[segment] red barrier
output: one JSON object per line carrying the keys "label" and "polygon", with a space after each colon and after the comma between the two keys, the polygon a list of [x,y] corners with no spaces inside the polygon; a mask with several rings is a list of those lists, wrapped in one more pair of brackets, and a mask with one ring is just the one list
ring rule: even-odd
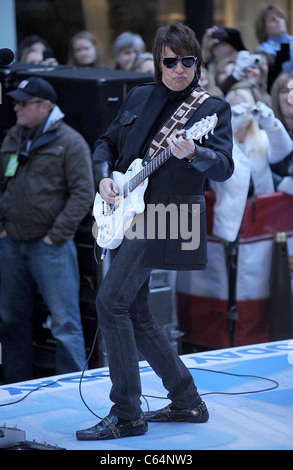
{"label": "red barrier", "polygon": [[[269,296],[269,284],[271,265],[273,241],[276,232],[285,232],[287,236],[288,253],[290,258],[291,274],[293,279],[293,200],[291,196],[278,192],[270,195],[258,195],[248,200],[239,233],[239,246],[237,272],[236,294],[238,318],[235,324],[235,346],[265,342],[269,340],[268,335],[267,316]],[[179,327],[184,333],[183,341],[210,348],[225,348],[231,346],[227,326],[228,281],[225,258],[224,248],[220,240],[212,235],[214,197],[212,193],[206,192],[209,264],[206,271],[194,272],[178,272],[178,307]]]}

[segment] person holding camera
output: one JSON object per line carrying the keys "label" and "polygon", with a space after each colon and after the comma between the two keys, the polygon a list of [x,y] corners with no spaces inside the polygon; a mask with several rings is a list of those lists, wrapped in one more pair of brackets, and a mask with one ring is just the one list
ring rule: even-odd
{"label": "person holding camera", "polygon": [[69,43],[68,57],[67,64],[69,65],[81,67],[102,67],[102,61],[100,47],[98,41],[95,35],[88,31],[79,31],[72,37]]}
{"label": "person holding camera", "polygon": [[17,88],[6,94],[13,99],[16,116],[16,125],[9,129],[1,148],[0,187],[1,191],[0,208],[0,235],[3,246],[1,264],[0,343],[2,344],[3,360],[2,368],[5,383],[33,379],[32,346],[32,321],[35,293],[37,288],[52,315],[51,333],[56,342],[56,373],[60,374],[82,370],[86,361],[84,342],[79,306],[79,273],[76,248],[73,239],[78,226],[91,207],[94,196],[94,188],[90,149],[81,135],[63,121],[64,116],[57,104],[57,95],[51,84],[39,77],[32,77],[22,81]]}
{"label": "person holding camera", "polygon": [[257,49],[260,52],[265,53],[268,59],[269,66],[268,81],[268,89],[269,93],[273,84],[279,73],[284,72],[292,73],[293,67],[293,36],[288,33],[287,20],[285,12],[282,8],[277,5],[265,5],[260,11],[256,19],[255,26],[256,35],[259,42]]}
{"label": "person holding camera", "polygon": [[47,41],[43,38],[36,34],[32,34],[24,38],[19,45],[17,56],[20,63],[32,64],[37,65],[53,66],[57,66],[58,62],[52,49]]}

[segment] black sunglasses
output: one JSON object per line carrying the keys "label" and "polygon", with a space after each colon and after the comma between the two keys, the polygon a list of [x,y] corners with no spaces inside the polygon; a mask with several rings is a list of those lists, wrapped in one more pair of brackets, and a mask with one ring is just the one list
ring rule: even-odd
{"label": "black sunglasses", "polygon": [[196,57],[192,56],[184,56],[182,57],[165,57],[161,59],[165,67],[170,69],[176,67],[179,61],[181,61],[182,65],[187,68],[191,68],[196,63],[197,59]]}

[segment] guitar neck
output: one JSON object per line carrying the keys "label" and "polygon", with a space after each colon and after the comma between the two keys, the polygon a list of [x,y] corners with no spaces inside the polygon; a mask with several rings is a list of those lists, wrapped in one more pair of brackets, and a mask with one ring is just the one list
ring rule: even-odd
{"label": "guitar neck", "polygon": [[158,155],[152,159],[150,161],[147,165],[145,165],[141,171],[140,171],[133,177],[129,180],[129,191],[131,192],[137,187],[147,178],[153,173],[164,163],[170,158],[172,154],[171,151],[170,147],[168,147],[164,150]]}

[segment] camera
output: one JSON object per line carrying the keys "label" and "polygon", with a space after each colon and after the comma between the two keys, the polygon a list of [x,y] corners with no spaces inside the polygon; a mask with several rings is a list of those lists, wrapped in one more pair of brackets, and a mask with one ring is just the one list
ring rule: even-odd
{"label": "camera", "polygon": [[212,36],[213,38],[224,41],[228,39],[228,32],[224,29],[220,29],[216,31],[212,34]]}

